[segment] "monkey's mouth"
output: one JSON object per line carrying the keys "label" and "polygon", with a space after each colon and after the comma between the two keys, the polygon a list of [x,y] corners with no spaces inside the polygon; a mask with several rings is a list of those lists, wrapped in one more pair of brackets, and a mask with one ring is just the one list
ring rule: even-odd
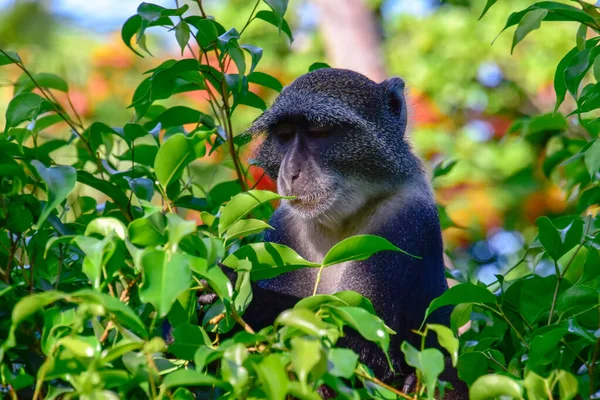
{"label": "monkey's mouth", "polygon": [[329,204],[329,202],[331,195],[328,191],[320,191],[307,194],[296,194],[294,199],[288,200],[289,204],[293,207],[301,209],[313,209],[323,207]]}

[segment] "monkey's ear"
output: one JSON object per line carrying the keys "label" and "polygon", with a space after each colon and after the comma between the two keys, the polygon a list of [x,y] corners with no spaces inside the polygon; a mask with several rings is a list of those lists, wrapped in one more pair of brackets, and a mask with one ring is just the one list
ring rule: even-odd
{"label": "monkey's ear", "polygon": [[401,115],[404,107],[405,101],[404,93],[405,85],[404,81],[398,77],[394,77],[389,79],[388,79],[381,83],[386,89],[386,93],[388,101],[388,104],[390,108],[392,113],[397,116]]}

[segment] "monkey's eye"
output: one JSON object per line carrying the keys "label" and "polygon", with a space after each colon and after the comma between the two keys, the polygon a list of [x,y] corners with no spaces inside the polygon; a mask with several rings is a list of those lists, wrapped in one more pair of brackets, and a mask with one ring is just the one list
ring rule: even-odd
{"label": "monkey's eye", "polygon": [[332,133],[332,128],[328,127],[311,127],[308,131],[308,137],[312,138],[313,139],[323,139],[329,137]]}
{"label": "monkey's eye", "polygon": [[293,127],[289,126],[284,126],[280,127],[274,128],[273,135],[283,142],[286,142],[292,139],[295,133],[295,129]]}

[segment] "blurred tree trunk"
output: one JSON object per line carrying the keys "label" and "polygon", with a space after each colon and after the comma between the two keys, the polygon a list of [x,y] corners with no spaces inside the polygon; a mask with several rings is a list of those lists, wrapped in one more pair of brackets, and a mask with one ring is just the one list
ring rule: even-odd
{"label": "blurred tree trunk", "polygon": [[366,5],[363,0],[313,0],[319,11],[319,26],[324,41],[329,62],[334,67],[350,69],[361,73],[378,82],[382,81],[387,77],[381,45],[381,38],[378,28],[378,22],[374,14]]}

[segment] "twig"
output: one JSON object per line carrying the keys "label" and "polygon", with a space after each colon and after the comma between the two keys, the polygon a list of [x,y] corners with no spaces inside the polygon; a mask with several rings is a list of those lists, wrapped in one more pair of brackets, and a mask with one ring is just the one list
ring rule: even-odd
{"label": "twig", "polygon": [[315,283],[312,296],[313,295],[314,297],[317,293],[319,284],[321,279],[322,273],[324,269],[324,266],[321,266],[318,272]]}
{"label": "twig", "polygon": [[51,98],[51,97],[43,87],[37,82],[33,76],[25,67],[22,63],[18,62],[9,55],[2,49],[0,47],[0,53],[2,53],[27,75],[34,85],[39,89],[42,94],[51,105],[56,113],[64,120],[78,137],[85,145],[86,149],[88,152],[96,162],[98,169],[102,175],[103,171],[100,161],[89,143],[78,130],[71,120]]}
{"label": "twig", "polygon": [[250,16],[247,21],[246,23],[239,33],[240,37],[242,34],[249,25],[253,20],[254,18],[254,14],[259,5],[261,1],[262,0],[258,0],[255,5],[253,9],[250,14]]}
{"label": "twig", "polygon": [[233,318],[239,325],[243,327],[245,331],[251,334],[253,334],[256,332],[242,319],[234,308],[231,308],[231,314]]}
{"label": "twig", "polygon": [[411,397],[399,390],[389,385],[374,377],[371,377],[365,374],[359,370],[355,368],[355,374],[376,384],[388,390],[405,399],[412,400],[412,397]]}
{"label": "twig", "polygon": [[207,18],[207,15],[204,10],[202,4],[202,0],[196,0],[197,5],[198,4],[201,14],[203,18]]}
{"label": "twig", "polygon": [[[600,337],[596,342],[594,349],[594,352],[592,357],[592,361],[588,369],[589,376],[590,380],[590,393],[593,393],[595,389],[593,372],[596,362],[598,355],[600,344]],[[599,310],[599,315],[600,313],[600,308]]]}
{"label": "twig", "polygon": [[226,317],[225,313],[221,313],[209,320],[209,324],[214,325],[218,324],[222,319]]}
{"label": "twig", "polygon": [[553,314],[557,300],[557,296],[560,284],[566,273],[573,262],[576,256],[581,249],[587,241],[585,239],[588,235],[591,224],[591,219],[592,215],[590,214],[588,217],[588,225],[584,234],[583,240],[579,245],[573,254],[571,258],[567,264],[563,272],[561,274],[557,259],[554,261],[555,267],[555,271],[557,278],[557,280],[552,302],[550,312],[548,319],[547,325],[551,324]]}
{"label": "twig", "polygon": [[64,261],[64,256],[62,246],[59,242],[58,246],[59,250],[59,260],[57,269],[57,273],[55,285],[55,289],[59,289],[58,288],[60,281],[61,273],[62,269],[62,265]]}

